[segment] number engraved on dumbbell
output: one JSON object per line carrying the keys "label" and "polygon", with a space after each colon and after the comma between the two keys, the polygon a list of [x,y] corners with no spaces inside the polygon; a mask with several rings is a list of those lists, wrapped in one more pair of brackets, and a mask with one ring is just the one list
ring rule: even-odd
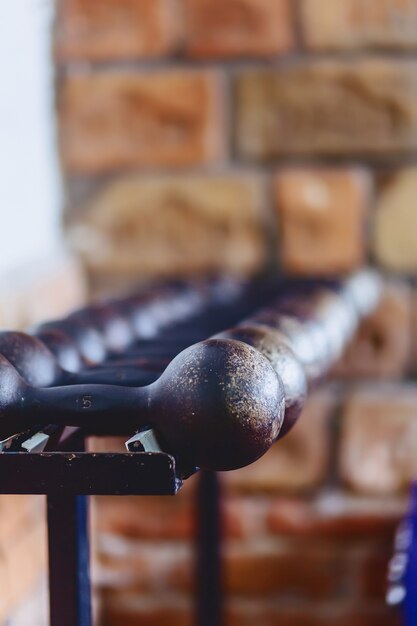
{"label": "number engraved on dumbbell", "polygon": [[82,409],[88,409],[92,407],[92,396],[90,395],[86,395],[82,397]]}

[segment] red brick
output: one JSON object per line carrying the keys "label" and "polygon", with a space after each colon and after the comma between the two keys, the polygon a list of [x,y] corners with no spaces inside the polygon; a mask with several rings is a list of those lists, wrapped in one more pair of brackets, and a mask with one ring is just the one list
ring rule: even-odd
{"label": "red brick", "polygon": [[171,0],[63,0],[59,5],[55,43],[58,61],[79,60],[106,60],[153,57],[158,57],[172,53],[178,43],[179,33],[179,26],[174,4]]}
{"label": "red brick", "polygon": [[335,398],[331,390],[321,390],[312,395],[307,402],[303,412],[297,424],[288,435],[273,446],[264,457],[252,465],[234,472],[228,472],[223,476],[228,489],[241,492],[272,493],[286,491],[304,491],[317,487],[324,479],[326,472],[329,455],[329,420],[335,405]]}
{"label": "red brick", "polygon": [[397,379],[404,376],[410,363],[411,348],[412,302],[410,290],[406,283],[398,281],[387,284],[380,304],[376,311],[363,321],[355,337],[347,349],[340,362],[335,366],[333,373],[336,377],[351,378]]}
{"label": "red brick", "polygon": [[[341,626],[400,626],[398,614],[382,606],[364,608],[352,606],[348,601],[343,603],[319,605],[315,602],[289,607],[280,602],[239,598],[237,599],[228,599],[225,609],[225,626],[333,626],[337,624]],[[106,593],[104,607],[106,617],[102,626],[171,626],[191,626],[194,622],[190,603],[181,598],[167,600],[162,596],[147,598],[124,594],[109,598]]]}
{"label": "red brick", "polygon": [[[196,519],[195,500],[190,497],[194,494],[195,486],[190,484],[197,481],[188,480],[184,487],[176,497],[119,497],[103,496],[94,498],[93,516],[93,527],[98,536],[102,534],[109,534],[132,540],[140,539],[151,540],[176,540],[189,539],[194,536]],[[222,500],[223,509],[222,513],[225,536],[233,538],[253,537],[261,533],[265,528],[266,514],[269,507],[268,501],[263,497],[245,497],[232,495]]]}
{"label": "red brick", "polygon": [[337,61],[323,59],[293,64],[272,69],[246,70],[239,76],[235,91],[236,104],[235,123],[235,133],[238,155],[247,160],[263,161],[277,157],[303,155],[330,156],[385,155],[389,152],[398,154],[414,152],[417,141],[417,102],[415,98],[416,71],[414,61],[407,60],[367,59]]}
{"label": "red brick", "polygon": [[390,384],[357,389],[349,397],[344,410],[341,433],[341,445],[339,461],[342,476],[346,483],[359,492],[369,493],[394,494],[405,490],[417,473],[416,455],[417,401],[417,390],[414,386],[403,384]]}
{"label": "red brick", "polygon": [[393,555],[392,544],[391,542],[384,551],[382,548],[377,551],[368,551],[361,555],[358,576],[359,593],[365,599],[383,604],[385,600],[387,589],[387,584],[388,562]]}
{"label": "red brick", "polygon": [[253,273],[261,268],[265,262],[267,221],[263,180],[254,175],[228,174],[222,175],[132,176],[116,180],[96,192],[68,222],[68,231],[72,246],[84,259],[92,275],[112,277],[119,283],[120,277],[128,277],[137,282],[137,276],[174,276],[207,272]]}
{"label": "red brick", "polygon": [[121,437],[113,437],[108,436],[104,437],[89,437],[87,440],[87,448],[88,452],[126,452],[125,442],[125,438]]}
{"label": "red brick", "polygon": [[219,104],[220,86],[218,75],[210,69],[198,72],[177,70],[144,73],[102,71],[93,75],[85,74],[71,75],[65,81],[59,93],[60,133],[62,158],[67,169],[72,172],[91,174],[126,168],[145,166],[154,167],[161,166],[172,167],[187,166],[212,162],[221,157],[224,132]]}
{"label": "red brick", "polygon": [[284,599],[289,597],[296,601],[312,599],[329,599],[343,596],[346,591],[351,572],[346,554],[332,546],[316,542],[292,547],[268,542],[260,545],[233,544],[226,548],[225,559],[225,585],[227,593],[248,596],[271,597]]}
{"label": "red brick", "polygon": [[99,533],[107,533],[121,536],[131,539],[185,539],[191,537],[194,526],[194,517],[193,504],[188,498],[152,497],[110,497],[95,497],[95,505],[97,509],[95,513],[96,526],[95,531]]}
{"label": "red brick", "polygon": [[315,538],[346,541],[358,540],[367,542],[371,540],[380,542],[392,539],[395,528],[405,511],[406,505],[402,499],[374,499],[351,496],[342,492],[324,493],[311,500],[291,499],[275,499],[272,503],[268,518],[268,527],[270,531],[278,535],[310,540]]}
{"label": "red brick", "polygon": [[249,539],[259,537],[265,533],[266,529],[266,519],[270,504],[269,498],[254,495],[250,496],[242,496],[230,495],[223,499],[223,503],[222,519],[224,535],[228,538],[233,539]]}
{"label": "red brick", "polygon": [[249,56],[259,57],[279,54],[290,51],[294,46],[293,19],[290,0],[185,0],[186,31],[185,36],[185,47],[188,54],[194,57],[207,58]]}
{"label": "red brick", "polygon": [[305,40],[308,47],[314,50],[345,50],[359,48],[371,48],[415,49],[417,45],[417,2],[412,0],[302,0],[301,7],[301,21]]}
{"label": "red brick", "polygon": [[364,237],[365,225],[369,204],[370,178],[366,171],[352,168],[346,169],[315,168],[305,169],[294,168],[282,171],[276,178],[275,185],[276,205],[279,219],[280,241],[278,252],[285,270],[295,273],[310,274],[332,274],[349,271],[363,263],[365,256],[365,242]]}
{"label": "red brick", "polygon": [[279,626],[332,626],[336,625],[341,626],[400,626],[400,618],[398,614],[389,609],[382,606],[365,608],[353,607],[346,601],[346,606],[339,603],[321,606],[314,603],[298,606],[285,607],[279,602],[250,602],[240,599],[239,601],[229,602],[227,608],[226,626]]}
{"label": "red brick", "polygon": [[190,601],[182,598],[163,597],[161,593],[154,597],[141,597],[134,593],[123,593],[113,594],[105,593],[103,599],[103,611],[104,613],[103,626],[144,626],[190,626],[194,623],[192,610],[190,605]]}

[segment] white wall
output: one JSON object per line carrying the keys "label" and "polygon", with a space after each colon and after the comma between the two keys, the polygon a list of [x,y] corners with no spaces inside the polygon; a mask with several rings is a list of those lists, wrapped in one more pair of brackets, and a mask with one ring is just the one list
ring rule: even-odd
{"label": "white wall", "polygon": [[53,10],[53,0],[0,0],[0,276],[5,275],[12,268],[43,256],[59,241],[59,227],[60,189],[55,150],[53,101],[53,79],[50,46],[50,32]]}

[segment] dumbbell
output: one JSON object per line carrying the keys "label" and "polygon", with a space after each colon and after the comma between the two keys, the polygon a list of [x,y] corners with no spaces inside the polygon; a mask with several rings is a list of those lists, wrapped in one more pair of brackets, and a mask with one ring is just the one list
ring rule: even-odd
{"label": "dumbbell", "polygon": [[310,286],[308,297],[300,297],[296,293],[262,310],[242,323],[246,326],[259,325],[277,330],[303,365],[309,380],[318,380],[340,356],[344,347],[353,334],[361,317],[374,308],[381,294],[381,283],[378,275],[373,272],[366,270],[340,283],[325,282]]}
{"label": "dumbbell", "polygon": [[245,282],[231,277],[223,277],[201,280],[172,280],[159,285],[148,287],[146,291],[123,299],[115,300],[108,300],[108,304],[115,308],[127,319],[134,329],[137,339],[155,337],[162,329],[189,318],[201,312],[204,307],[229,305],[241,296]]}
{"label": "dumbbell", "polygon": [[56,329],[45,329],[43,330],[35,331],[29,336],[33,336],[43,343],[54,356],[57,362],[61,368],[69,372],[77,372],[89,364],[82,356],[77,344],[72,337],[61,331]]}
{"label": "dumbbell", "polygon": [[61,320],[54,320],[37,326],[30,331],[43,341],[55,355],[61,367],[70,371],[76,371],[86,364],[98,364],[111,354],[126,351],[127,346],[136,339],[153,337],[164,327],[198,312],[211,295],[216,302],[228,302],[236,298],[243,286],[235,280],[212,280],[193,284],[181,282],[151,288],[145,293],[141,293],[119,300],[108,300],[82,309]]}
{"label": "dumbbell", "polygon": [[[137,359],[133,365],[124,368],[113,366],[95,369],[91,368],[82,370],[75,373],[64,370],[59,365],[56,358],[39,338],[20,332],[0,331],[0,353],[8,359],[26,382],[35,387],[45,387],[63,385],[88,384],[114,384],[128,386],[142,386],[152,383],[165,368],[169,360],[162,360]],[[41,445],[51,445],[56,441],[57,429],[38,424],[38,429],[33,429],[28,433],[16,433],[0,443],[0,447],[17,450],[23,449],[34,451],[41,449]],[[32,435],[36,436],[35,442]]]}
{"label": "dumbbell", "polygon": [[60,366],[67,371],[75,372],[89,364],[101,363],[107,355],[109,350],[122,351],[136,336],[133,326],[119,311],[117,307],[104,303],[100,305],[95,305],[80,310],[62,320],[54,320],[33,327],[30,332],[44,343],[55,356]]}
{"label": "dumbbell", "polygon": [[71,343],[73,350],[77,351],[82,364],[96,364],[101,362],[105,359],[107,352],[103,337],[98,330],[91,325],[87,325],[80,320],[75,319],[71,320],[66,319],[64,320],[54,320],[40,324],[30,329],[30,333],[44,341],[48,345],[48,339],[53,335],[55,342],[55,347],[60,338],[64,340],[65,350]]}
{"label": "dumbbell", "polygon": [[338,358],[343,348],[354,333],[361,317],[375,307],[381,294],[381,282],[378,275],[369,271],[363,271],[342,282],[326,281],[307,285],[307,290],[301,291],[296,289],[267,308],[263,309],[234,328],[219,333],[216,337],[243,341],[257,349],[270,361],[283,383],[286,401],[285,419],[279,437],[284,436],[294,425],[304,405],[308,385],[317,380]]}
{"label": "dumbbell", "polygon": [[[122,368],[113,366],[105,369],[88,369],[76,372],[70,372],[61,368],[52,352],[36,337],[20,332],[0,331],[0,353],[14,366],[25,381],[29,384],[36,387],[45,387],[61,385],[73,385],[83,383],[91,383],[114,384],[129,386],[147,385],[153,382],[164,369],[167,362],[138,359],[134,366]],[[61,429],[40,424],[29,432],[21,433],[15,433],[0,443],[0,449],[36,451],[42,450],[47,445],[55,445]]]}
{"label": "dumbbell", "polygon": [[303,408],[306,399],[308,384],[305,369],[288,344],[279,333],[271,329],[260,326],[243,325],[219,333],[213,338],[238,340],[253,347],[269,360],[274,370],[282,381],[285,399],[285,418],[277,438],[282,438],[295,424]]}
{"label": "dumbbell", "polygon": [[277,437],[284,418],[285,400],[282,382],[267,359],[252,347],[239,341],[210,339],[189,347],[174,358],[160,377],[151,385],[139,388],[98,385],[85,385],[48,388],[36,388],[27,384],[7,359],[0,355],[0,438],[11,432],[23,431],[41,422],[47,422],[80,427],[93,434],[121,434],[140,427],[149,426],[153,428],[163,449],[177,456],[187,465],[216,470],[236,469],[254,461],[267,451]]}
{"label": "dumbbell", "polygon": [[143,358],[132,361],[130,366],[124,368],[114,365],[110,365],[99,368],[89,368],[76,372],[70,372],[61,368],[54,355],[39,338],[22,332],[14,331],[2,331],[0,335],[0,353],[14,366],[25,381],[30,385],[36,387],[45,387],[93,383],[133,386],[147,385],[154,381],[167,364],[167,360],[154,360]]}
{"label": "dumbbell", "polygon": [[216,280],[206,284],[200,283],[197,294],[187,283],[164,288],[163,298],[159,287],[120,301],[100,303],[80,310],[64,319],[47,323],[39,326],[34,337],[22,334],[4,333],[0,338],[0,350],[17,368],[25,380],[35,386],[66,385],[84,383],[97,383],[142,386],[153,382],[173,357],[185,346],[195,342],[193,335],[184,343],[175,342],[174,349],[157,349],[155,356],[130,358],[120,368],[121,363],[110,363],[104,367],[84,369],[91,362],[102,362],[108,348],[114,351],[123,349],[132,339],[131,330],[117,306],[136,316],[136,331],[147,337],[150,323],[155,328],[166,325],[170,318],[176,319],[201,307],[202,296],[209,297],[209,293],[203,294],[209,288],[216,302],[227,303],[235,299],[243,287],[235,281]]}
{"label": "dumbbell", "polygon": [[[126,349],[135,339],[135,332],[129,321],[118,311],[117,307],[103,303],[81,309],[61,320],[54,320],[38,325],[32,329],[32,334],[39,337],[48,345],[51,335],[54,341],[55,354],[60,347],[60,340],[64,340],[65,350],[68,351],[68,345],[72,346],[73,353],[78,350],[78,363],[91,364],[101,363],[107,356],[111,352],[119,353]],[[61,352],[57,356],[62,363]]]}

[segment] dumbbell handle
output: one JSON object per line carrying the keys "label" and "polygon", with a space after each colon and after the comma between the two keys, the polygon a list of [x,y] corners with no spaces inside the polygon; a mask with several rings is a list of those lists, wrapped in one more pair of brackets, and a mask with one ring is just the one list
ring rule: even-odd
{"label": "dumbbell handle", "polygon": [[[10,432],[10,427],[12,423],[15,430],[25,430],[39,423],[51,423],[61,426],[76,426],[97,434],[122,435],[149,423],[149,402],[151,397],[152,385],[140,388],[128,387],[120,387],[116,385],[100,385],[92,384],[43,388],[27,387],[24,395],[19,402],[8,408],[8,417],[12,422],[6,424],[5,432],[0,432],[0,437],[6,432]],[[141,424],[141,415],[145,416]]]}

